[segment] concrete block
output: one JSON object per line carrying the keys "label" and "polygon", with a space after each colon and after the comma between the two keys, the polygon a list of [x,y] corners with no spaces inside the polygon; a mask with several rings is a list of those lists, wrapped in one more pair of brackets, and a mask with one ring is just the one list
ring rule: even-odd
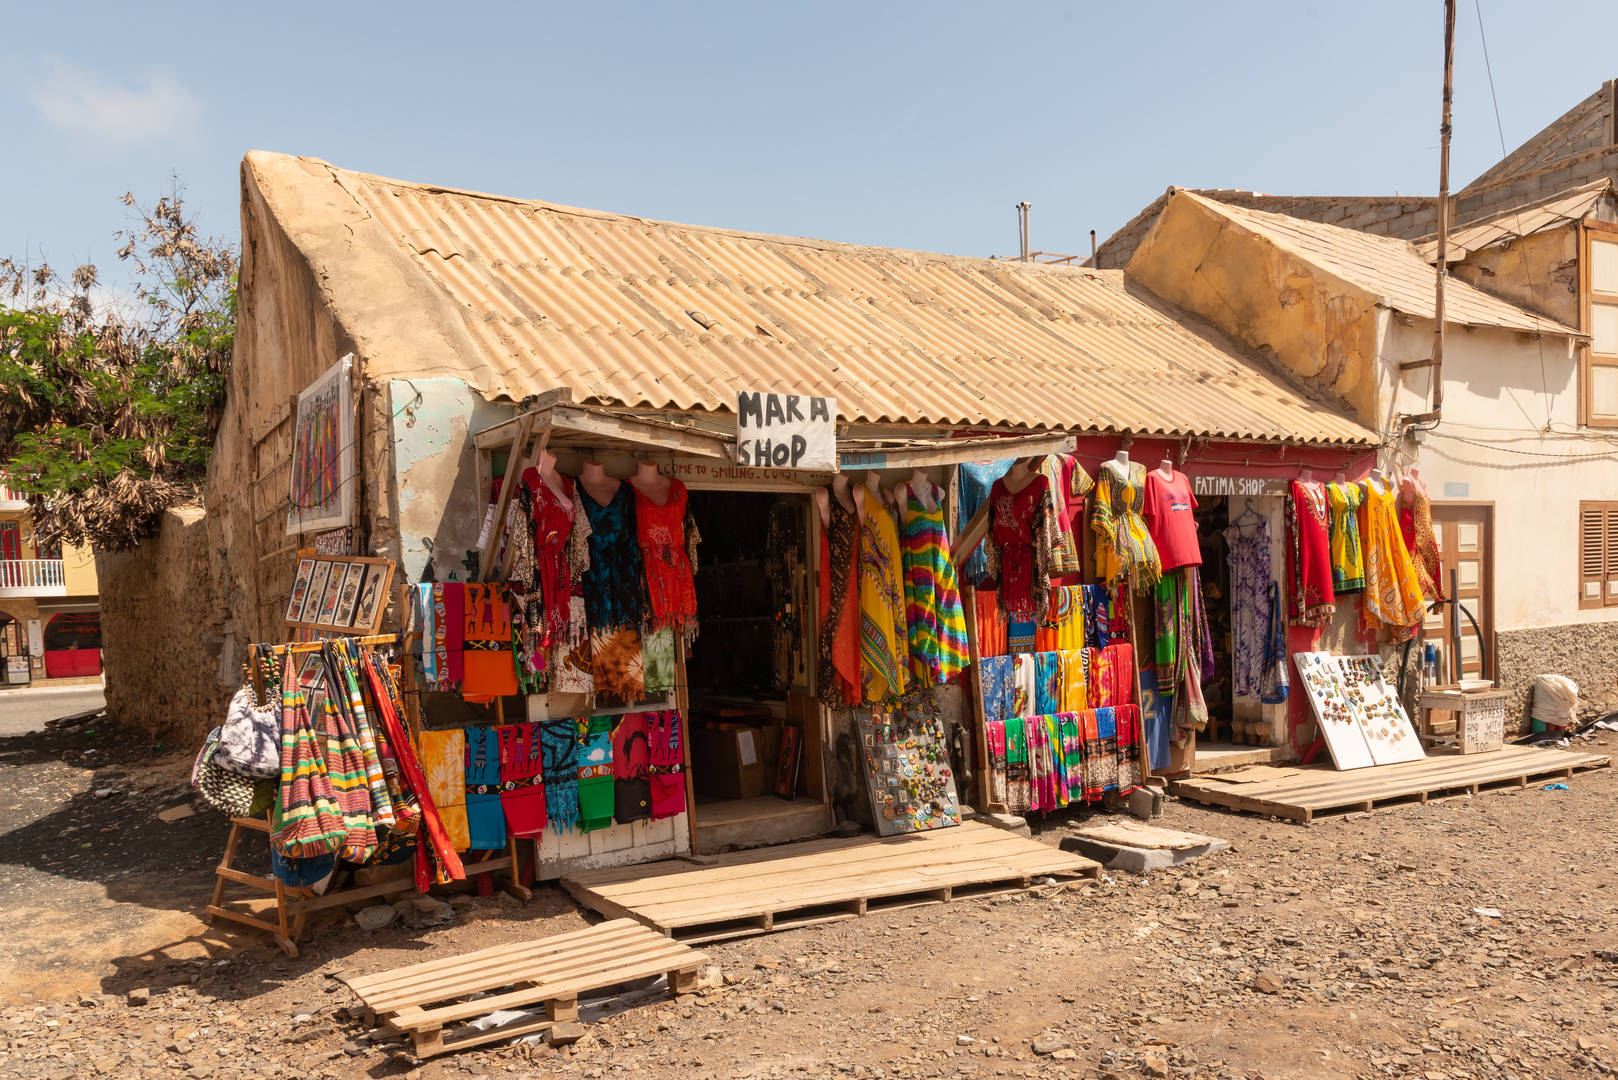
{"label": "concrete block", "polygon": [[1162,817],[1164,798],[1162,792],[1145,788],[1141,788],[1129,794],[1126,801],[1128,811],[1134,816],[1143,820],[1150,820]]}
{"label": "concrete block", "polygon": [[1109,870],[1138,873],[1180,865],[1214,852],[1230,848],[1230,842],[1224,839],[1127,823],[1089,827],[1076,835],[1063,838],[1060,845],[1063,850],[1074,852],[1101,863]]}
{"label": "concrete block", "polygon": [[1009,814],[983,813],[979,812],[974,816],[973,821],[985,824],[1011,832],[1026,838],[1031,838],[1031,831],[1025,819],[1020,816]]}

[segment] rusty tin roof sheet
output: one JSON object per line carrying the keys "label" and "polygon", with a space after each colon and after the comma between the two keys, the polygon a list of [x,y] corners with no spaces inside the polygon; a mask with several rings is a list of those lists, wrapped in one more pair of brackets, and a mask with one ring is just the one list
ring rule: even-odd
{"label": "rusty tin roof sheet", "polygon": [[372,378],[455,375],[492,399],[569,386],[575,398],[634,408],[729,412],[739,389],[765,389],[835,396],[842,420],[1362,444],[1376,441],[1375,432],[1334,409],[1310,400],[1258,359],[1195,320],[1125,282],[1121,272],[1012,263],[695,227],[396,181],[339,169],[314,159],[252,152],[242,167],[283,233],[304,254],[341,327],[352,336]]}

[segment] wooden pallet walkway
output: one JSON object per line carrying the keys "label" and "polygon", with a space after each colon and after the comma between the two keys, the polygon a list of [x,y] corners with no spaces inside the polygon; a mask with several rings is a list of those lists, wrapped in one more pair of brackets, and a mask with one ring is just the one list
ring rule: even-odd
{"label": "wooden pallet walkway", "polygon": [[[613,920],[578,932],[507,945],[348,980],[348,985],[389,1027],[410,1035],[416,1057],[425,1057],[542,1030],[577,1019],[580,994],[667,974],[670,994],[694,991],[698,969],[708,957],[631,920]],[[443,1028],[500,1010],[520,1009],[544,1003],[546,1018],[521,1018],[496,1028],[444,1035]],[[479,992],[490,995],[469,1001],[464,999]]]}
{"label": "wooden pallet walkway", "polygon": [[812,841],[716,856],[704,867],[677,860],[633,867],[585,872],[564,877],[561,883],[580,903],[611,918],[633,918],[670,937],[689,942],[713,941],[856,917],[872,912],[1026,890],[1041,876],[1099,876],[1100,864],[988,825],[969,822],[957,827],[885,838],[864,837]]}
{"label": "wooden pallet walkway", "polygon": [[1364,811],[1393,802],[1422,801],[1449,794],[1474,793],[1485,787],[1508,786],[1524,787],[1534,779],[1571,778],[1576,770],[1611,766],[1607,755],[1508,745],[1499,750],[1469,755],[1433,751],[1423,760],[1339,772],[1328,765],[1303,767],[1294,775],[1251,783],[1229,783],[1211,775],[1171,781],[1170,792],[1185,799],[1309,823],[1318,814]]}

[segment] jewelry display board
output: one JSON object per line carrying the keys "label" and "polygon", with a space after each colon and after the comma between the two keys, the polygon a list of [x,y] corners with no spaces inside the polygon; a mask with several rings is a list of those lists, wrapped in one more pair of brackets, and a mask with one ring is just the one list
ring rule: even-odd
{"label": "jewelry display board", "polygon": [[874,708],[858,720],[875,825],[880,837],[930,830],[961,824],[956,788],[945,738],[945,726],[932,694],[923,694],[918,702],[905,702],[892,709]]}
{"label": "jewelry display board", "polygon": [[1385,677],[1379,656],[1338,656],[1324,652],[1302,652],[1293,654],[1304,687],[1337,769],[1345,770],[1424,759],[1425,753],[1410,719],[1393,688]]}

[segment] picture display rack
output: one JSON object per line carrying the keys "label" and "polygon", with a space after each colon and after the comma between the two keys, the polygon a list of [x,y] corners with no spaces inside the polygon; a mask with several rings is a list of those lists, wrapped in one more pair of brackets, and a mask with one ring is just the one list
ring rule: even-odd
{"label": "picture display rack", "polygon": [[1419,737],[1394,688],[1386,680],[1380,658],[1374,655],[1339,656],[1326,652],[1301,652],[1292,654],[1312,709],[1338,771],[1420,760],[1426,756]]}
{"label": "picture display rack", "polygon": [[371,557],[320,554],[311,549],[299,551],[299,562],[284,617],[288,631],[319,631],[346,636],[375,634],[388,605],[395,567],[392,560]]}

